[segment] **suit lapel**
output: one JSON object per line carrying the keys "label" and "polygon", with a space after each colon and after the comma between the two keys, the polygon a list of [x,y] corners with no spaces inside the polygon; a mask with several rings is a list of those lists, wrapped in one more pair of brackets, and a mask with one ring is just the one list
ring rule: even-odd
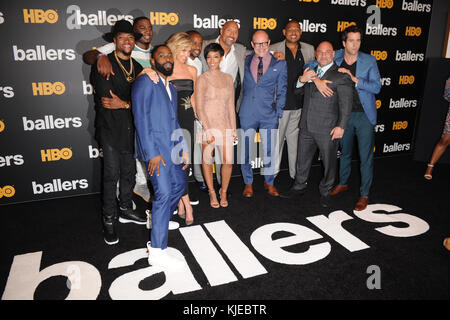
{"label": "suit lapel", "polygon": [[171,100],[162,80],[160,78],[160,80],[157,85],[158,85],[160,90],[162,91],[162,95],[165,97],[167,102],[169,102],[168,106],[169,105],[170,106],[169,110],[172,116],[174,116],[176,113],[176,107],[177,103],[176,98],[176,90],[173,85],[169,83],[169,90],[171,90],[172,98]]}
{"label": "suit lapel", "polygon": [[333,63],[333,64],[324,74],[321,78],[322,80],[324,79],[328,79],[328,78],[330,74],[332,70],[333,71],[337,69],[337,67],[336,63]]}
{"label": "suit lapel", "polygon": [[245,67],[245,74],[248,74],[249,76],[253,82],[253,83],[257,83],[256,82],[251,71],[250,65],[252,60],[254,56],[254,52],[252,53],[246,57],[245,64],[244,69]]}

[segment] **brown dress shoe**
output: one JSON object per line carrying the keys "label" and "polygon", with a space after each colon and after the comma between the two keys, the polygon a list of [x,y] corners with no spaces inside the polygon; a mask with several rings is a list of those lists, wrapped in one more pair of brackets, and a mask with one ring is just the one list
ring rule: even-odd
{"label": "brown dress shoe", "polygon": [[273,185],[268,185],[265,181],[264,183],[264,187],[266,191],[267,189],[267,193],[272,196],[277,197],[279,196],[279,192],[277,190]]}
{"label": "brown dress shoe", "polygon": [[339,193],[347,191],[349,189],[348,186],[349,185],[336,185],[338,186],[334,187],[330,193],[330,196],[334,196],[339,194]]}
{"label": "brown dress shoe", "polygon": [[361,196],[355,205],[354,210],[357,211],[361,211],[365,209],[366,209],[368,202],[368,197],[366,196]]}
{"label": "brown dress shoe", "polygon": [[253,197],[253,189],[252,184],[246,184],[244,189],[243,192],[243,196],[248,198]]}

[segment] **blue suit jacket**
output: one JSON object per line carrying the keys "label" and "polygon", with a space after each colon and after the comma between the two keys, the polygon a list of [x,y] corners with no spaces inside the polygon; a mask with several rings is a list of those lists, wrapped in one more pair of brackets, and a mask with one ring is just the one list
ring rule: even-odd
{"label": "blue suit jacket", "polygon": [[[180,160],[179,156],[182,150],[188,150],[180,130],[176,131],[176,139],[172,138],[173,131],[180,129],[177,115],[177,93],[172,84],[169,84],[172,99],[171,101],[165,87],[161,80],[155,85],[146,75],[142,75],[135,80],[132,89],[132,108],[136,130],[135,135],[135,157],[147,162],[152,158],[161,155],[166,163],[172,163],[179,164]],[[172,158],[172,151],[175,150],[176,157]]]}
{"label": "blue suit jacket", "polygon": [[[381,86],[380,76],[375,57],[365,53],[358,52],[358,55],[355,75],[359,80],[358,84],[356,87],[362,106],[370,122],[374,125],[376,125],[377,115],[375,95],[380,92]],[[340,49],[335,52],[334,60],[339,67],[341,65],[344,58],[344,50]],[[303,68],[309,67],[314,69],[317,65],[317,61],[315,60],[307,64]]]}
{"label": "blue suit jacket", "polygon": [[[243,88],[243,96],[239,112],[239,117],[248,117],[257,118],[261,117],[265,118],[269,117],[282,116],[286,100],[287,80],[287,66],[285,60],[278,60],[272,56],[272,57],[269,67],[261,78],[259,82],[256,84],[250,69],[250,64],[255,53],[246,56],[245,63],[245,70]],[[276,112],[272,106],[275,94],[275,87],[277,88],[276,95]]]}

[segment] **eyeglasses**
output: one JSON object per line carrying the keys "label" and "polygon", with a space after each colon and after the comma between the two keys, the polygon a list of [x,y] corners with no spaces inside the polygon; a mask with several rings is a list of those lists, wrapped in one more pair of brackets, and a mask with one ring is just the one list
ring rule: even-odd
{"label": "eyeglasses", "polygon": [[255,47],[262,48],[260,47],[264,47],[264,48],[268,46],[269,42],[261,42],[259,43],[253,43]]}

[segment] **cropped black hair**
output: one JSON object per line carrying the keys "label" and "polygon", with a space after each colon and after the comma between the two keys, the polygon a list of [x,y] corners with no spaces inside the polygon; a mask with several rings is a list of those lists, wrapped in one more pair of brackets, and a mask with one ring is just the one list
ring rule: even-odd
{"label": "cropped black hair", "polygon": [[224,51],[220,44],[214,42],[209,44],[204,48],[204,55],[205,59],[206,59],[209,52],[219,52],[220,56],[224,56]]}

